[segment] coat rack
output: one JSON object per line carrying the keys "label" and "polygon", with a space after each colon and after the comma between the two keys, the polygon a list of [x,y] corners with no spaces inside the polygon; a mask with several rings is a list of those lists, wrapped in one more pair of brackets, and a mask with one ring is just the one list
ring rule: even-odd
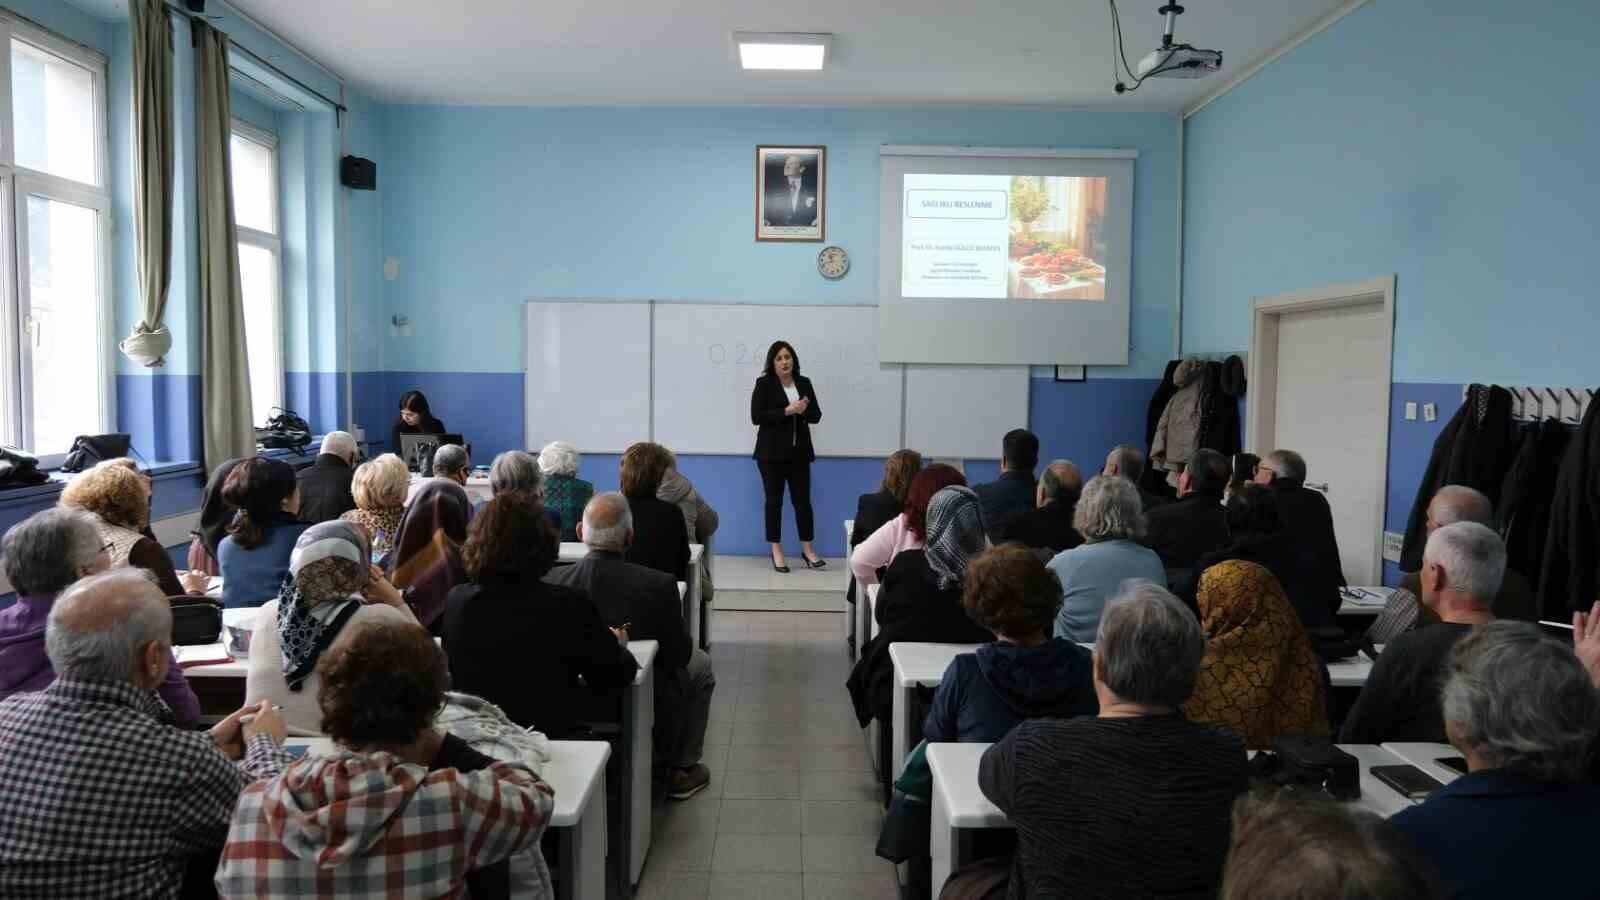
{"label": "coat rack", "polygon": [[[1577,425],[1582,421],[1596,393],[1595,388],[1571,387],[1501,386],[1512,395],[1512,416],[1514,420],[1527,422],[1553,418],[1570,425]],[[1463,385],[1462,398],[1466,399],[1470,385]]]}

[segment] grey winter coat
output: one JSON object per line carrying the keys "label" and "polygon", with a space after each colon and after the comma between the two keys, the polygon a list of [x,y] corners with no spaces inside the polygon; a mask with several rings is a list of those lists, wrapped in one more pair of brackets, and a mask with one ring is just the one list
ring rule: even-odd
{"label": "grey winter coat", "polygon": [[1172,396],[1160,417],[1151,447],[1150,464],[1169,473],[1169,483],[1175,483],[1177,476],[1198,447],[1202,413],[1201,401],[1204,383],[1205,361],[1187,357],[1173,371],[1172,382],[1179,390]]}

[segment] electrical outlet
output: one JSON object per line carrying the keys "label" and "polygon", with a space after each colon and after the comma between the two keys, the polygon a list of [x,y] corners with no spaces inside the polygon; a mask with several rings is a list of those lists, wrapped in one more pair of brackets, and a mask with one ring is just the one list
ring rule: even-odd
{"label": "electrical outlet", "polygon": [[1418,405],[1415,401],[1405,402],[1404,411],[1404,418],[1409,421],[1415,421],[1418,417]]}
{"label": "electrical outlet", "polygon": [[1437,418],[1437,406],[1433,403],[1425,403],[1422,408],[1424,421],[1429,422],[1434,422]]}
{"label": "electrical outlet", "polygon": [[1383,550],[1382,555],[1384,560],[1398,563],[1401,555],[1404,538],[1403,534],[1385,531],[1383,535]]}

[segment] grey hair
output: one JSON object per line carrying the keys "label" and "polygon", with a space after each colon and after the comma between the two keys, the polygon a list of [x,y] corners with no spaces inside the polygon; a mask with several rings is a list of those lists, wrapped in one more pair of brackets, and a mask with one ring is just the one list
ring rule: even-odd
{"label": "grey hair", "polygon": [[320,453],[340,456],[347,461],[353,461],[358,452],[358,444],[350,433],[343,431],[332,431],[325,435],[321,444]]}
{"label": "grey hair", "polygon": [[1105,685],[1117,697],[1127,702],[1177,707],[1192,695],[1207,641],[1193,613],[1165,588],[1143,579],[1127,579],[1105,607],[1100,620],[1095,648]]}
{"label": "grey hair", "polygon": [[1442,567],[1447,577],[1447,586],[1478,599],[1488,607],[1499,592],[1507,563],[1507,555],[1504,542],[1491,528],[1475,522],[1458,522],[1437,528],[1427,539],[1423,556],[1424,564],[1433,563]]}
{"label": "grey hair", "polygon": [[1275,449],[1261,460],[1261,465],[1274,472],[1276,477],[1295,484],[1303,484],[1307,476],[1307,468],[1304,458],[1297,452],[1285,449]]}
{"label": "grey hair", "polygon": [[1467,521],[1488,525],[1493,518],[1493,505],[1486,495],[1476,489],[1463,485],[1446,485],[1436,492],[1430,503],[1430,518],[1436,527]]}
{"label": "grey hair", "polygon": [[1547,782],[1578,782],[1586,779],[1591,747],[1600,731],[1600,700],[1585,668],[1568,645],[1545,634],[1533,623],[1502,621],[1477,626],[1457,643],[1450,654],[1441,706],[1453,744],[1480,757],[1493,768],[1502,768]]}
{"label": "grey hair", "polygon": [[1080,484],[1076,491],[1069,489],[1064,482],[1063,474],[1077,472],[1077,467],[1070,460],[1056,459],[1048,463],[1040,477],[1040,483],[1046,499],[1054,499],[1058,497],[1076,502],[1081,492],[1081,473],[1078,477]]}
{"label": "grey hair", "polygon": [[78,509],[59,507],[41,511],[10,528],[0,542],[5,576],[17,593],[24,595],[58,594],[80,578],[80,573],[93,565],[103,545],[94,515]]}
{"label": "grey hair", "polygon": [[497,495],[513,491],[531,491],[542,495],[542,475],[537,460],[529,453],[517,449],[500,453],[493,460],[490,468],[489,477],[492,494]]}
{"label": "grey hair", "polygon": [[[132,681],[138,669],[140,649],[153,640],[170,640],[173,614],[149,571],[133,567],[121,567],[78,582],[57,598],[47,619],[46,634],[46,652],[56,675],[61,678],[119,683]],[[63,612],[82,602],[97,602],[99,598],[82,596],[90,593],[117,595],[142,600],[124,616],[99,618],[102,628],[80,630],[63,622]]]}
{"label": "grey hair", "polygon": [[450,475],[467,470],[471,465],[470,457],[465,448],[455,444],[447,444],[438,447],[435,451],[433,458],[433,470],[435,475]]}
{"label": "grey hair", "polygon": [[618,492],[604,492],[595,495],[585,507],[583,514],[583,541],[587,547],[602,549],[620,549],[626,547],[633,524],[630,507],[626,497]]}
{"label": "grey hair", "polygon": [[544,475],[562,475],[572,477],[577,475],[580,461],[579,452],[573,444],[562,441],[553,441],[544,446],[538,457],[538,464]]}
{"label": "grey hair", "polygon": [[1116,462],[1120,476],[1131,481],[1137,481],[1143,473],[1146,459],[1144,453],[1135,446],[1128,444],[1118,444],[1108,455],[1108,462]]}
{"label": "grey hair", "polygon": [[1085,486],[1074,511],[1073,525],[1086,542],[1092,543],[1117,539],[1137,540],[1143,537],[1146,525],[1138,491],[1133,482],[1122,476],[1094,476]]}

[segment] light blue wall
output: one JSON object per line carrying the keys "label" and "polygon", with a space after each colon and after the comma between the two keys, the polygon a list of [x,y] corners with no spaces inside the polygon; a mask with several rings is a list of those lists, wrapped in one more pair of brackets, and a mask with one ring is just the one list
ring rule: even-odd
{"label": "light blue wall", "polygon": [[[383,370],[388,318],[384,303],[382,228],[383,204],[390,175],[387,165],[379,165],[377,191],[342,190],[347,203],[349,279],[351,306],[351,368],[358,372],[378,372]],[[347,101],[344,132],[345,153],[379,161],[384,159],[381,137],[381,107],[362,97],[353,95]]]}

